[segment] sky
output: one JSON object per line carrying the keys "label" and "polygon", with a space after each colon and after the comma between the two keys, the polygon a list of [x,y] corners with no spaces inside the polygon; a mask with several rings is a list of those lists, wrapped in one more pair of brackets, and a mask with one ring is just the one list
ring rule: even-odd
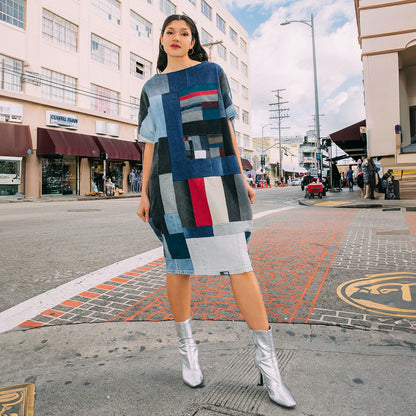
{"label": "sky", "polygon": [[[363,93],[361,51],[359,46],[354,4],[352,0],[220,0],[250,35],[250,67],[251,119],[253,137],[261,137],[263,125],[264,136],[278,137],[277,120],[270,120],[272,105],[277,99],[273,90],[280,90],[281,101],[287,102],[283,107],[290,109],[286,112],[289,117],[282,120],[282,137],[293,136],[304,136],[307,130],[313,130],[315,110],[311,27],[303,23],[293,23],[283,26],[279,24],[286,20],[309,20],[313,12],[315,37],[321,137],[325,137],[334,132],[365,118]],[[273,126],[264,126],[273,121]]]}

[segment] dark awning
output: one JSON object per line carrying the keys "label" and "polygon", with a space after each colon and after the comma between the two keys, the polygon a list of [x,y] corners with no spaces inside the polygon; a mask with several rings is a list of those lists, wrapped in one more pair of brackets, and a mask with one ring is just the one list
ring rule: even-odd
{"label": "dark awning", "polygon": [[250,161],[244,158],[241,158],[241,159],[243,170],[251,170],[253,169],[252,165]]}
{"label": "dark awning", "polygon": [[366,119],[361,121],[336,132],[329,134],[329,136],[333,142],[352,158],[356,159],[365,157],[367,153],[367,147],[366,134],[360,132],[360,127],[366,127]]}
{"label": "dark awning", "polygon": [[23,157],[28,155],[28,150],[31,151],[32,149],[32,142],[30,130],[29,126],[9,123],[0,123],[0,156],[6,156]]}
{"label": "dark awning", "polygon": [[50,155],[57,154],[89,157],[100,158],[100,150],[94,140],[94,136],[49,129],[38,128],[37,147],[37,155]]}
{"label": "dark awning", "polygon": [[107,153],[108,158],[113,159],[123,160],[130,161],[130,160],[141,161],[141,151],[137,143],[129,141],[113,139],[106,138],[102,137],[94,136],[94,138],[102,153]]}

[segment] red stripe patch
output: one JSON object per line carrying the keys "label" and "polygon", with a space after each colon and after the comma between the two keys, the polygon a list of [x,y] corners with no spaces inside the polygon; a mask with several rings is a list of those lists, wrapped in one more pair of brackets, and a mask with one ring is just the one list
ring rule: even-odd
{"label": "red stripe patch", "polygon": [[196,226],[207,226],[213,224],[211,216],[207,199],[205,187],[204,178],[194,178],[188,180],[192,202],[194,210],[194,214]]}
{"label": "red stripe patch", "polygon": [[218,90],[207,90],[205,91],[197,91],[186,95],[179,98],[181,102],[182,101],[196,96],[207,95],[218,94]]}

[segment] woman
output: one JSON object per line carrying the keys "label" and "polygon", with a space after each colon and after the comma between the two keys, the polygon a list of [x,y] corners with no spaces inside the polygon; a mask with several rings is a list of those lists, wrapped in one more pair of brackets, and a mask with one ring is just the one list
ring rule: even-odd
{"label": "woman", "polygon": [[230,279],[236,303],[250,329],[256,348],[255,362],[260,372],[260,382],[264,379],[271,400],[286,407],[295,407],[295,401],[281,381],[272,335],[260,289],[248,255],[247,243],[252,227],[252,215],[250,203],[254,203],[255,193],[244,177],[233,127],[231,120],[236,116],[227,79],[223,71],[218,65],[208,62],[207,54],[200,43],[198,31],[192,19],[183,15],[172,15],[165,20],[161,32],[157,67],[159,72],[144,84],[141,96],[139,120],[139,135],[146,143],[143,161],[142,195],[137,213],[143,221],[148,222],[163,243],[167,274],[167,292],[179,340],[183,381],[191,387],[202,386],[203,379],[198,360],[198,349],[192,335],[191,322],[191,294],[190,275],[228,275]]}

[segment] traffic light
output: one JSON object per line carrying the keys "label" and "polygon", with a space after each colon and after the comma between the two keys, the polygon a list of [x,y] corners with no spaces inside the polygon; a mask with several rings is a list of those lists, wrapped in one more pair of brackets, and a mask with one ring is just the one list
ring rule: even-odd
{"label": "traffic light", "polygon": [[261,165],[264,166],[265,164],[265,155],[261,155]]}

